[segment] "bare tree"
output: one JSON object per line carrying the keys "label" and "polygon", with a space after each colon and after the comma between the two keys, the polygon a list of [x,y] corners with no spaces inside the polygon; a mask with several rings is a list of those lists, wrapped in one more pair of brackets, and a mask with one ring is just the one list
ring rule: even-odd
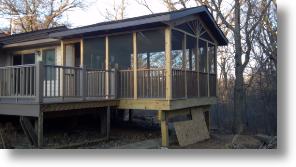
{"label": "bare tree", "polygon": [[146,0],[135,0],[137,3],[147,8],[151,13],[152,14],[154,14],[153,10],[151,10],[151,9],[147,3]]}
{"label": "bare tree", "polygon": [[105,13],[103,13],[98,9],[100,13],[104,18],[105,20],[109,21],[122,20],[126,18],[127,17],[127,13],[126,9],[129,4],[128,0],[121,0],[120,4],[119,2],[115,0],[113,0],[111,5],[110,3],[108,10],[106,7],[105,11],[106,9]]}
{"label": "bare tree", "polygon": [[89,4],[81,0],[34,0],[0,0],[0,15],[5,16],[13,16],[14,32],[16,33],[27,32],[54,27],[67,24],[69,25],[69,23],[62,22],[62,19],[66,12],[74,9],[85,9]]}

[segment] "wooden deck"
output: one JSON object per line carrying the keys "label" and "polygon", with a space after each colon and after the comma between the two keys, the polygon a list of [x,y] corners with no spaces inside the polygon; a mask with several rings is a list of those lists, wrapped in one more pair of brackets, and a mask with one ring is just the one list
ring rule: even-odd
{"label": "wooden deck", "polygon": [[[17,103],[1,102],[0,105],[0,114],[7,115],[25,116],[34,117],[39,117],[40,113],[43,113],[57,111],[74,110],[85,109],[89,109],[103,107],[109,107],[107,106],[113,107],[118,106],[120,102],[120,100],[116,99],[103,99],[105,100],[100,100],[76,101],[72,101],[56,102],[56,101],[41,103]],[[90,112],[86,110],[85,111],[85,113],[81,112],[79,113],[84,114]],[[68,114],[69,117],[72,114]]]}
{"label": "wooden deck", "polygon": [[217,97],[205,97],[201,98],[197,98],[181,99],[168,100],[162,99],[140,99],[136,100],[132,99],[121,99],[119,104],[117,108],[120,109],[131,109],[150,110],[175,110],[185,108],[183,109],[192,107],[209,105],[213,104],[217,104]]}

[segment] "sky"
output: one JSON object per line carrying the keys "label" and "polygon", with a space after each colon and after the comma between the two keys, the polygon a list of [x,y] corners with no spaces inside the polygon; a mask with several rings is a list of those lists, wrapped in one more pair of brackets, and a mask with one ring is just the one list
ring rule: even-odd
{"label": "sky", "polygon": [[[106,8],[108,9],[112,8],[110,4],[114,1],[112,0],[97,0],[90,8],[85,11],[83,11],[79,9],[74,9],[73,11],[69,11],[65,13],[65,18],[64,16],[65,21],[67,21],[72,24],[72,28],[93,24],[105,21],[104,19],[99,12],[99,9],[103,13],[105,13]],[[134,0],[128,0],[129,4],[127,8],[126,9],[128,18],[134,17],[151,14],[149,10],[145,7],[141,5],[140,5]],[[166,7],[162,4],[161,4],[159,0],[146,0],[149,6],[153,11],[155,13],[163,12],[167,11]],[[9,19],[1,18],[0,16],[0,27],[9,26],[9,23],[10,25]],[[195,6],[195,4],[192,0],[192,4],[188,4],[192,6]],[[121,0],[114,0],[117,2],[121,2]]]}

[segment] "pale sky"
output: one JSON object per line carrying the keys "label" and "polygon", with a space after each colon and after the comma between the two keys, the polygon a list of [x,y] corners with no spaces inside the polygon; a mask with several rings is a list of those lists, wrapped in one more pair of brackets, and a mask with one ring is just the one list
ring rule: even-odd
{"label": "pale sky", "polygon": [[[103,14],[104,13],[105,13],[106,8],[110,10],[111,6],[107,4],[109,4],[113,2],[113,0],[97,0],[97,2],[91,7],[86,11],[84,11],[76,9],[75,10],[66,12],[65,17],[64,19],[71,23],[72,23],[72,28],[80,26],[84,26],[97,23],[105,21],[104,20],[104,19],[100,14],[98,10],[99,8]],[[151,14],[149,10],[145,7],[140,5],[134,0],[129,0],[129,4],[126,10],[127,12],[127,17],[129,18],[134,17]],[[146,0],[146,1],[151,9],[152,9],[154,13],[165,12],[167,11],[166,7],[162,4],[161,4],[159,0]],[[1,18],[0,19],[0,27],[7,26],[10,24],[9,19]],[[195,6],[195,5],[194,1],[191,5],[191,7]],[[120,2],[122,1],[120,0],[115,0]]]}

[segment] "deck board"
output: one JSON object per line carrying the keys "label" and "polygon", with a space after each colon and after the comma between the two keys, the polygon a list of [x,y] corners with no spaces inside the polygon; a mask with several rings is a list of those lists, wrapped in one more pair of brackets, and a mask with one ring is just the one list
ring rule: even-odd
{"label": "deck board", "polygon": [[68,102],[64,102],[46,103],[40,104],[40,112],[61,111],[66,110],[81,109],[94,108],[101,107],[114,106],[118,106],[120,100],[114,99],[104,99],[106,100],[94,101],[86,101]]}

